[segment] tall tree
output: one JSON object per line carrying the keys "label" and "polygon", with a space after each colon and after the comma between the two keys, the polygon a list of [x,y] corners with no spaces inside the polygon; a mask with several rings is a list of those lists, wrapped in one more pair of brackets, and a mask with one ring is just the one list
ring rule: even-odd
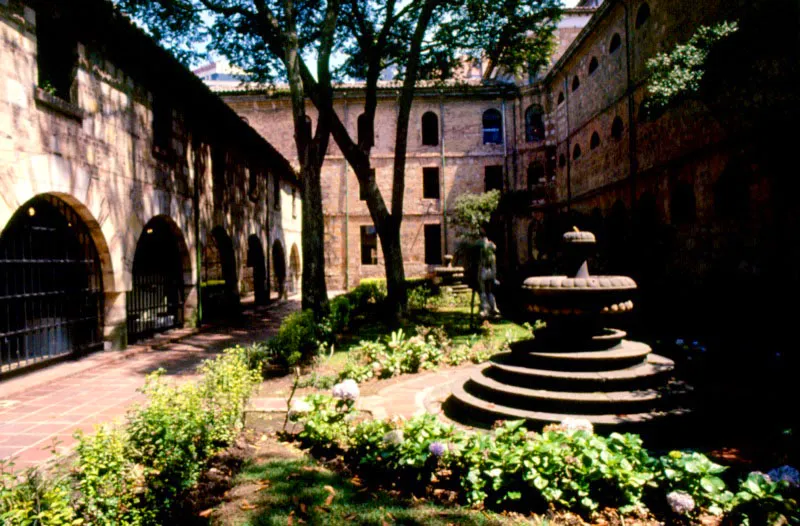
{"label": "tall tree", "polygon": [[[117,0],[125,9],[149,28],[153,36],[185,60],[201,41],[261,81],[287,80],[291,95],[297,150],[303,182],[303,245],[304,250],[303,305],[319,309],[325,300],[323,231],[320,177],[322,163],[331,134],[355,173],[377,231],[384,256],[390,305],[395,315],[402,315],[406,303],[405,280],[400,235],[402,220],[409,119],[418,79],[447,79],[467,54],[485,64],[484,77],[489,82],[499,71],[515,74],[523,67],[540,67],[547,63],[553,44],[553,31],[561,10],[560,0],[124,0]],[[370,159],[380,76],[385,67],[395,66],[403,82],[399,95],[390,209],[379,190]],[[330,58],[335,51],[346,57],[337,74],[365,81],[365,102],[361,129],[368,131],[354,141],[333,106],[333,78]],[[320,114],[313,138],[306,122],[304,98],[309,98]],[[317,60],[315,76],[304,57],[313,57]]]}

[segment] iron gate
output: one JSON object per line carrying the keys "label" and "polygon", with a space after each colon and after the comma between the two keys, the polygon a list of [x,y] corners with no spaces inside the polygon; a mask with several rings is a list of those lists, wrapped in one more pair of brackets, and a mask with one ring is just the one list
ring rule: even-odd
{"label": "iron gate", "polygon": [[173,328],[183,326],[183,281],[181,260],[176,241],[168,226],[161,221],[151,221],[145,229],[137,245],[132,272],[133,288],[126,296],[128,339],[133,341]]}
{"label": "iron gate", "polygon": [[79,216],[64,202],[52,196],[42,196],[29,201],[16,212],[0,236],[0,373],[71,353],[83,352],[102,347],[103,305],[102,271],[99,256],[88,229]]}

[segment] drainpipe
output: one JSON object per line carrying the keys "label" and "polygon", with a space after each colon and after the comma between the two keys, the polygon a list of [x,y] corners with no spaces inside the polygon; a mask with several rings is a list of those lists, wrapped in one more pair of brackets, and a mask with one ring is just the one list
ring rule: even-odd
{"label": "drainpipe", "polygon": [[567,150],[566,154],[567,168],[567,211],[571,212],[571,201],[572,197],[571,186],[571,162],[572,158],[570,129],[569,116],[569,87],[568,76],[565,74],[563,83],[565,96],[565,108],[566,130],[566,140]]}
{"label": "drainpipe", "polygon": [[[349,290],[349,211],[349,188],[347,174],[347,162],[342,152],[342,162],[341,175],[344,180],[345,200],[345,221],[344,230],[345,252],[345,285],[344,287],[345,291]],[[345,91],[344,94],[343,125],[347,127],[348,115],[347,94]]]}
{"label": "drainpipe", "polygon": [[638,170],[638,165],[636,155],[636,130],[633,86],[631,72],[630,24],[629,10],[626,2],[622,2],[625,16],[626,69],[628,101],[629,144],[629,165],[631,214],[636,201],[636,177]]}
{"label": "drainpipe", "polygon": [[445,253],[448,251],[448,229],[447,206],[447,197],[445,183],[446,157],[445,150],[445,138],[444,115],[443,93],[440,89],[439,111],[440,110],[439,120],[440,126],[440,144],[441,166],[441,180],[440,185],[442,213],[444,243]]}

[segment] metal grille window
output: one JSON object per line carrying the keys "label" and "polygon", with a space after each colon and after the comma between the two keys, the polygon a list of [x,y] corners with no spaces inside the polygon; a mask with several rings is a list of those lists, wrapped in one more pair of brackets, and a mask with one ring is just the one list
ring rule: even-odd
{"label": "metal grille window", "polygon": [[102,270],[99,256],[88,229],[78,215],[64,202],[52,196],[42,196],[29,201],[18,210],[0,236],[0,373],[56,357],[102,348],[103,304]]}
{"label": "metal grille window", "polygon": [[183,325],[183,281],[181,260],[177,242],[166,221],[153,220],[147,225],[138,242],[134,259],[132,275],[133,285],[132,290],[126,294],[127,324],[129,341],[134,341],[153,334]]}

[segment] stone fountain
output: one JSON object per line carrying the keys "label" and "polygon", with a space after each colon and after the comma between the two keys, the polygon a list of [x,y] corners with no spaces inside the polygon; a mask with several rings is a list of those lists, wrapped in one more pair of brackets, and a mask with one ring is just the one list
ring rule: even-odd
{"label": "stone fountain", "polygon": [[588,258],[594,248],[595,236],[590,232],[574,231],[563,235],[568,266],[573,276],[529,277],[522,286],[523,300],[532,320],[545,319],[547,327],[536,332],[535,338],[512,344],[510,352],[500,353],[475,371],[466,382],[453,385],[450,403],[458,419],[488,423],[500,419],[525,419],[531,424],[557,422],[569,417],[586,419],[596,426],[614,426],[649,422],[660,417],[685,412],[674,408],[665,388],[675,364],[670,359],[653,353],[647,344],[626,339],[625,331],[605,327],[615,318],[633,309],[632,296],[638,285],[631,278],[624,276],[594,276],[589,274]]}

